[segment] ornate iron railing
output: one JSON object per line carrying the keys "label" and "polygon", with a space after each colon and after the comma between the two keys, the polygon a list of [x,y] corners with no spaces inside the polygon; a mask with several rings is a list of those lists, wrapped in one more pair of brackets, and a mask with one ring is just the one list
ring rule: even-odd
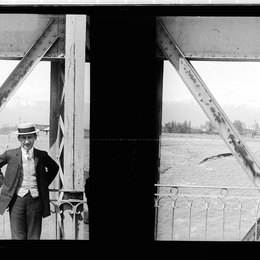
{"label": "ornate iron railing", "polygon": [[207,186],[171,185],[156,184],[157,190],[155,194],[155,206],[156,210],[155,225],[155,240],[219,240],[232,241],[236,240],[253,241],[258,241],[260,230],[259,224],[260,206],[260,188],[250,187],[229,187]]}

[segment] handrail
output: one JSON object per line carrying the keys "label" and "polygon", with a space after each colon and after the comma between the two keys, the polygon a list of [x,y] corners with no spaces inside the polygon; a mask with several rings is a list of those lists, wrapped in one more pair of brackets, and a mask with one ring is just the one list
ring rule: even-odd
{"label": "handrail", "polygon": [[[254,224],[259,222],[260,197],[258,191],[260,187],[216,186],[205,185],[167,184],[155,184],[154,186],[163,189],[154,193],[155,197],[155,207],[156,211],[155,220],[156,226],[155,228],[156,232],[155,236],[157,240],[197,240],[237,240],[241,241],[242,237],[256,241],[260,238],[258,232],[259,227]],[[254,196],[254,191],[257,191]]]}

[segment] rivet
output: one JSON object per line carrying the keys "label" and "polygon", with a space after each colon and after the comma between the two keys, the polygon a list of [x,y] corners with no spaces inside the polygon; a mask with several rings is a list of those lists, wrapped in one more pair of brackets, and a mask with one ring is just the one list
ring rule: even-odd
{"label": "rivet", "polygon": [[47,29],[50,31],[53,29],[50,27]]}
{"label": "rivet", "polygon": [[61,29],[60,32],[63,33],[64,33],[64,29]]}
{"label": "rivet", "polygon": [[53,34],[53,37],[56,37],[56,34]]}
{"label": "rivet", "polygon": [[64,50],[64,47],[62,46],[59,48],[62,50]]}
{"label": "rivet", "polygon": [[61,20],[60,23],[63,24],[64,24],[64,20]]}
{"label": "rivet", "polygon": [[64,38],[60,38],[60,41],[63,42],[64,40]]}

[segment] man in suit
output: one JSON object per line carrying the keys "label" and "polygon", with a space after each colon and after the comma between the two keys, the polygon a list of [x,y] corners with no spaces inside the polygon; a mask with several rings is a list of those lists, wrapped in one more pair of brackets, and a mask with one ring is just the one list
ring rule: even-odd
{"label": "man in suit", "polygon": [[47,152],[34,148],[34,143],[37,138],[37,133],[38,131],[34,125],[29,123],[18,124],[18,129],[16,133],[21,146],[19,148],[7,150],[0,156],[0,169],[5,165],[7,165],[6,170],[2,177],[2,181],[0,197],[0,214],[2,215],[8,207],[10,219],[11,235],[12,239],[40,239],[42,227],[42,218],[46,217],[50,215],[50,209],[49,192],[48,188],[58,172],[59,168],[58,164],[49,156]]}

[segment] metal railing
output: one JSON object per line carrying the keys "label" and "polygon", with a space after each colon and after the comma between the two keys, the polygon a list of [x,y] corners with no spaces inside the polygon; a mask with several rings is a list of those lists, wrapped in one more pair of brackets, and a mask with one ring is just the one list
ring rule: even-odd
{"label": "metal railing", "polygon": [[155,194],[155,206],[156,210],[155,225],[155,240],[202,240],[217,241],[221,240],[230,241],[258,241],[260,234],[260,221],[259,217],[260,213],[260,188],[250,187],[230,187],[208,186],[172,185],[155,184],[157,191]]}
{"label": "metal railing", "polygon": [[[74,240],[82,239],[89,240],[88,227],[88,208],[87,201],[83,195],[83,199],[66,199],[62,198],[61,193],[66,190],[49,189],[51,193],[55,193],[55,199],[50,199],[51,216],[43,219],[43,223],[41,239],[76,239]],[[10,226],[9,217],[9,213],[7,210],[0,218],[0,240],[11,239]]]}

